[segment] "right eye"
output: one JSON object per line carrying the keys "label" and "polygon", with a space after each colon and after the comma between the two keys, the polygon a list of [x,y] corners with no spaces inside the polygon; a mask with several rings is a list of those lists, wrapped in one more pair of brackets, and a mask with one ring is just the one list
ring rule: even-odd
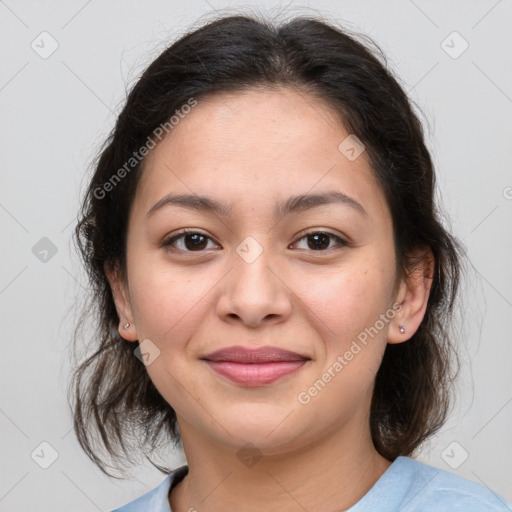
{"label": "right eye", "polygon": [[162,243],[162,247],[168,247],[170,246],[175,249],[187,252],[199,252],[213,247],[207,247],[209,241],[213,242],[211,238],[200,232],[189,230],[181,230],[181,231],[165,239]]}

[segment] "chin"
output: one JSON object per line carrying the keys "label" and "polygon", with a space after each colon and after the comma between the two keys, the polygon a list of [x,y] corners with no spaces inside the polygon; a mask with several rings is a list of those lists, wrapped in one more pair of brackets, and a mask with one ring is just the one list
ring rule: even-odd
{"label": "chin", "polygon": [[308,429],[297,424],[295,416],[291,411],[283,413],[284,409],[280,408],[278,414],[260,406],[257,412],[254,407],[251,414],[245,407],[245,412],[236,414],[232,417],[223,416],[221,425],[226,425],[227,432],[221,428],[217,432],[217,436],[222,437],[217,440],[238,450],[249,443],[255,446],[267,455],[279,454],[292,445],[300,444],[299,438],[307,443]]}

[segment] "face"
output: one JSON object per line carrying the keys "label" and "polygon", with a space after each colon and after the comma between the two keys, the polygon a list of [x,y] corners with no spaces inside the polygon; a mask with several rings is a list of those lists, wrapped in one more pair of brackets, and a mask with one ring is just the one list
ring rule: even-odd
{"label": "face", "polygon": [[[143,342],[150,356],[146,371],[161,394],[176,412],[182,436],[194,432],[215,443],[235,448],[250,442],[268,454],[297,448],[336,431],[366,428],[375,377],[387,342],[399,338],[396,303],[405,297],[397,283],[392,221],[384,195],[371,170],[365,151],[357,159],[343,141],[349,136],[326,105],[314,98],[287,89],[224,94],[206,99],[193,108],[147,157],[130,216],[127,243],[127,281],[113,286],[121,322],[128,321],[133,325],[121,334],[128,340]],[[233,347],[238,349],[215,360],[214,352]],[[263,347],[276,349],[254,356],[254,351]]]}

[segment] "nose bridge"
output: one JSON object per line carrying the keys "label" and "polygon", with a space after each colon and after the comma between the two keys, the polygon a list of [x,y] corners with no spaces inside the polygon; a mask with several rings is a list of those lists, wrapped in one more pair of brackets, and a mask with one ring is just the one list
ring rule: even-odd
{"label": "nose bridge", "polygon": [[270,249],[264,247],[252,236],[247,236],[236,248],[236,255],[233,255],[233,277],[235,286],[233,290],[242,297],[247,296],[250,301],[255,302],[263,302],[269,299],[269,294],[273,294],[275,282],[273,283],[272,274],[268,268],[272,263],[272,257]]}
{"label": "nose bridge", "polygon": [[238,317],[243,321],[254,326],[258,324],[267,318],[281,318],[290,312],[289,300],[280,280],[276,278],[272,270],[274,258],[270,250],[265,248],[253,236],[248,236],[237,247],[232,259],[233,265],[228,286],[226,288],[219,313],[226,317]]}

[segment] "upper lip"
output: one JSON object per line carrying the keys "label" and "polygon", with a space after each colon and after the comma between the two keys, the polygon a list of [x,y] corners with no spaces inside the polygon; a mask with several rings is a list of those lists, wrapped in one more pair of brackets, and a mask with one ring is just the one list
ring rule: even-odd
{"label": "upper lip", "polygon": [[221,361],[250,364],[254,364],[272,362],[297,361],[310,359],[309,357],[290,351],[271,346],[267,346],[255,348],[249,348],[242,346],[234,346],[226,348],[220,349],[205,356],[201,359],[218,362]]}

